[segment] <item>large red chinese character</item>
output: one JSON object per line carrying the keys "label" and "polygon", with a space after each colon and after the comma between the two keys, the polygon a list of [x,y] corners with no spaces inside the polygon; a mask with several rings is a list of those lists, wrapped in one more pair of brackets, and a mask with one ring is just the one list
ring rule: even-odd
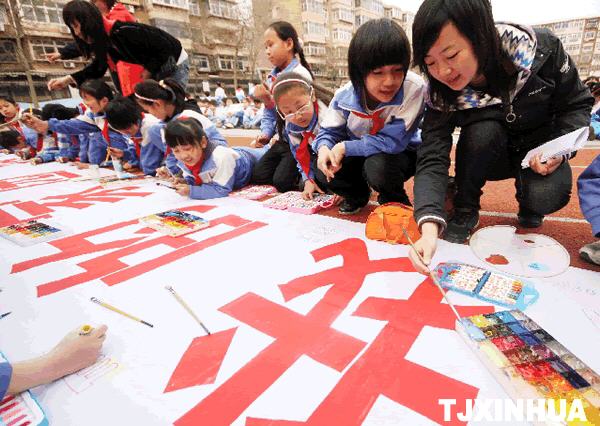
{"label": "large red chinese character", "polygon": [[[115,203],[123,200],[127,198],[138,197],[145,197],[153,193],[137,191],[139,186],[131,186],[116,188],[105,189],[100,186],[97,186],[80,192],[69,194],[47,196],[38,202],[34,201],[28,201],[22,202],[18,200],[0,204],[0,226],[5,226],[14,224],[22,220],[28,220],[41,218],[41,215],[48,215],[54,212],[53,207],[65,207],[79,209],[84,209],[89,207],[98,203]],[[22,219],[17,218],[1,207],[4,205],[11,206],[24,212],[30,215],[29,217]]]}
{"label": "large red chinese character", "polygon": [[[198,424],[227,425],[236,420],[247,407],[267,389],[303,354],[339,371],[343,371],[363,348],[365,343],[332,329],[331,325],[356,294],[368,274],[386,271],[415,271],[407,258],[369,259],[365,242],[357,239],[350,239],[316,250],[312,254],[317,261],[339,255],[343,258],[342,266],[299,278],[280,286],[285,299],[289,300],[324,286],[331,286],[323,298],[304,316],[250,293],[219,309],[231,316],[273,337],[275,341],[175,423],[179,425],[194,425]],[[306,423],[314,425],[348,425],[361,424],[379,395],[385,395],[414,410],[435,419],[442,419],[442,412],[436,397],[471,398],[477,394],[477,389],[407,361],[404,357],[425,325],[452,328],[454,318],[448,306],[440,304],[441,294],[427,279],[422,283],[408,300],[368,299],[358,308],[357,315],[389,321],[387,325],[363,355],[352,365],[335,388]],[[296,424],[303,423],[272,420],[248,419],[247,425]],[[463,314],[490,312],[492,308],[460,308]],[[435,388],[418,389],[426,380]]]}
{"label": "large red chinese character", "polygon": [[[166,236],[142,225],[136,220],[126,221],[76,235],[52,241],[48,243],[59,249],[59,253],[25,261],[13,265],[10,273],[17,273],[53,262],[61,261],[85,254],[111,250],[105,254],[77,264],[84,272],[42,284],[38,286],[38,296],[44,296],[95,279],[100,279],[109,285],[117,284],[184,257],[264,226],[262,222],[252,222],[236,216],[230,215],[211,220],[210,226],[224,224],[235,228],[201,241],[197,241],[187,236],[175,237]],[[161,256],[130,266],[119,260],[124,257],[158,245],[165,245],[175,250]],[[98,244],[90,242],[89,238],[137,224],[141,228],[135,233],[139,236]],[[181,209],[201,213],[211,210],[215,206],[189,206]]]}
{"label": "large red chinese character", "polygon": [[80,177],[80,175],[64,171],[57,171],[55,172],[51,172],[32,175],[22,176],[0,180],[0,192],[32,187],[42,185],[64,181],[73,178]]}

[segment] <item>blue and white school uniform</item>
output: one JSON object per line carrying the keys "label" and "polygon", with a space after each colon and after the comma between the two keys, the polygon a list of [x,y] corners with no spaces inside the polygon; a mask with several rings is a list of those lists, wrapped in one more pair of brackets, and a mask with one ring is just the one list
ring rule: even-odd
{"label": "blue and white school uniform", "polygon": [[58,120],[53,118],[48,121],[48,127],[50,131],[70,135],[89,134],[88,157],[89,162],[93,164],[101,164],[106,158],[106,152],[108,147],[118,148],[124,152],[123,162],[129,162],[134,161],[135,151],[127,144],[127,138],[123,135],[110,129],[108,123],[104,114],[94,114],[90,111],[86,111],[85,113],[73,119],[65,120]]}
{"label": "blue and white school uniform", "polygon": [[314,151],[318,152],[319,148],[324,145],[332,149],[336,143],[345,143],[345,156],[358,156],[367,157],[378,153],[397,154],[405,150],[410,150],[414,151],[421,142],[418,128],[424,112],[426,85],[422,77],[408,70],[402,86],[393,99],[387,103],[381,103],[371,112],[362,106],[362,97],[350,82],[340,88],[336,92],[321,126],[319,134],[313,144]]}
{"label": "blue and white school uniform", "polygon": [[57,141],[58,137],[55,133],[51,134],[48,134],[42,137],[40,136],[41,142],[41,150],[38,145],[37,151],[36,158],[40,158],[43,163],[52,162],[58,156],[59,150]]}
{"label": "blue and white school uniform", "polygon": [[[271,92],[278,75],[282,72],[296,72],[312,83],[312,77],[309,71],[294,57],[291,62],[283,69],[276,67],[270,72],[265,81],[266,88]],[[265,103],[263,115],[260,126],[262,134],[271,138],[274,136],[276,129],[276,111],[274,105],[266,105]]]}
{"label": "blue and white school uniform", "polygon": [[149,171],[153,166],[155,171],[164,160],[166,166],[172,174],[176,174],[179,170],[177,164],[177,160],[166,143],[164,136],[164,128],[169,122],[181,117],[187,117],[196,119],[201,124],[209,142],[218,145],[226,147],[228,146],[226,139],[221,134],[215,125],[209,119],[199,112],[190,109],[186,109],[175,115],[168,121],[162,121],[157,125],[149,127],[148,136],[149,142],[153,146],[147,148],[144,162]]}
{"label": "blue and white school uniform", "polygon": [[300,127],[290,122],[286,122],[284,134],[289,144],[292,154],[296,161],[297,166],[302,178],[302,182],[309,180],[314,181],[315,177],[315,171],[313,165],[313,161],[315,154],[312,149],[312,144],[319,132],[320,128],[320,122],[324,119],[327,108],[325,104],[320,101],[316,101],[313,106],[315,112],[308,126],[305,128]]}
{"label": "blue and white school uniform", "polygon": [[266,149],[256,149],[245,147],[227,147],[220,145],[209,144],[204,151],[205,157],[197,173],[189,168],[182,162],[178,161],[177,166],[182,172],[185,180],[191,187],[189,196],[193,199],[208,199],[224,197],[234,190],[242,187],[248,184],[252,174],[253,168],[256,163],[266,151]]}
{"label": "blue and white school uniform", "polygon": [[57,138],[58,152],[55,158],[65,158],[69,160],[74,160],[78,157],[80,149],[80,139],[82,135],[73,135],[57,134]]}

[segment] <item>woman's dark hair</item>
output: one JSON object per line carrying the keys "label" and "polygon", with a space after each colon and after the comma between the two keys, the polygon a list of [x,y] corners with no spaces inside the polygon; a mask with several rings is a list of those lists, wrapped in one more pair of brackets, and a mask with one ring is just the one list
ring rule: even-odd
{"label": "woman's dark hair", "polygon": [[[105,31],[103,18],[100,11],[93,3],[83,0],[72,0],[63,7],[63,20],[69,28],[72,35],[84,57],[88,59],[93,55],[100,58],[105,58],[109,42],[109,38]],[[79,23],[81,27],[81,32],[84,38],[90,37],[93,43],[89,44],[84,40],[78,37],[74,34],[72,27],[75,21]]]}
{"label": "woman's dark hair", "polygon": [[206,136],[206,135],[200,122],[194,118],[188,117],[181,117],[171,121],[166,125],[164,135],[166,143],[170,148],[174,148],[178,146],[200,145],[201,141],[204,136],[207,140],[207,146],[204,150],[206,159],[211,154],[215,147]]}
{"label": "woman's dark hair", "polygon": [[384,18],[368,21],[359,27],[351,40],[348,51],[348,65],[349,75],[355,91],[362,95],[366,90],[364,81],[368,74],[375,69],[388,65],[402,64],[405,74],[408,70],[411,60],[410,43],[403,29],[391,19]]}
{"label": "woman's dark hair", "polygon": [[142,118],[142,112],[138,104],[129,97],[118,96],[110,102],[109,102],[105,109],[106,118],[111,127],[117,130],[124,130],[139,122]]}
{"label": "woman's dark hair", "polygon": [[[290,72],[283,72],[279,74],[273,85],[273,97],[276,104],[280,97],[295,88],[300,88],[304,90],[308,96],[310,95],[313,84],[300,74],[292,71]],[[285,128],[285,122],[278,112],[276,115],[276,127],[280,142],[281,141],[285,141],[283,133]],[[302,80],[304,83],[296,81],[287,81],[290,80]]]}
{"label": "woman's dark hair", "polygon": [[495,26],[492,13],[492,8],[489,0],[425,0],[420,7],[415,17],[413,25],[413,40],[414,62],[429,79],[431,99],[442,105],[444,110],[448,111],[450,107],[455,101],[460,92],[453,90],[441,82],[432,77],[425,62],[425,58],[432,46],[438,38],[442,29],[446,24],[451,23],[457,28],[460,33],[470,41],[475,56],[478,62],[479,72],[483,74],[486,80],[486,91],[493,96],[502,97],[506,96],[515,82],[516,68],[502,48],[500,37]]}
{"label": "woman's dark hair", "polygon": [[134,89],[137,102],[143,105],[150,105],[157,100],[162,100],[168,103],[175,105],[175,114],[180,113],[184,108],[186,100],[185,91],[181,85],[175,80],[171,78],[166,78],[160,82],[149,79],[141,82],[136,85]]}
{"label": "woman's dark hair", "polygon": [[[109,10],[113,8],[116,2],[116,0],[102,0],[100,1],[104,2]],[[99,0],[95,0],[95,2],[97,1]]]}
{"label": "woman's dark hair", "polygon": [[312,77],[314,77],[310,66],[306,60],[304,55],[303,48],[300,43],[298,35],[293,25],[288,22],[284,21],[277,21],[270,24],[268,28],[272,29],[277,35],[281,40],[285,41],[290,38],[293,42],[293,53],[298,54],[300,61],[301,65],[308,70]]}
{"label": "woman's dark hair", "polygon": [[114,94],[111,88],[103,80],[99,79],[94,79],[92,80],[87,80],[82,83],[79,89],[80,94],[86,94],[93,97],[99,101],[106,97],[110,101],[114,98]]}
{"label": "woman's dark hair", "polygon": [[19,139],[21,136],[17,130],[13,129],[6,130],[0,131],[0,148],[10,150],[19,145],[20,142]]}
{"label": "woman's dark hair", "polygon": [[41,113],[41,119],[45,121],[54,118],[60,120],[67,120],[76,117],[80,114],[78,108],[70,108],[63,105],[59,104],[50,103],[43,106]]}

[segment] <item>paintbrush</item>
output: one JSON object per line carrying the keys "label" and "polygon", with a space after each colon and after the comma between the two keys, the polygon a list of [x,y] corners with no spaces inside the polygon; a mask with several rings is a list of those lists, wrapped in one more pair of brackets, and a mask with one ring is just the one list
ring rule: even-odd
{"label": "paintbrush", "polygon": [[196,315],[189,306],[175,291],[171,286],[166,286],[165,288],[170,292],[187,312],[195,319],[208,335],[212,334],[211,333],[198,317]]}
{"label": "paintbrush", "polygon": [[94,297],[91,297],[91,301],[100,305],[108,309],[120,314],[133,320],[141,323],[146,325],[150,327],[153,327],[153,325],[141,319],[127,313],[107,303],[103,302],[98,299]]}
{"label": "paintbrush", "polygon": [[178,189],[174,187],[164,183],[160,182],[156,182],[156,185],[159,186],[163,186],[170,189],[175,190],[176,190]]}
{"label": "paintbrush", "polygon": [[460,323],[462,324],[462,320],[458,312],[452,303],[448,298],[446,293],[440,284],[437,277],[425,262],[423,258],[414,245],[414,244],[410,237],[404,228],[402,226],[402,231],[407,239],[410,245],[418,257],[421,262],[426,266],[429,273],[429,275],[434,283],[438,288],[442,295],[445,300],[450,307]]}

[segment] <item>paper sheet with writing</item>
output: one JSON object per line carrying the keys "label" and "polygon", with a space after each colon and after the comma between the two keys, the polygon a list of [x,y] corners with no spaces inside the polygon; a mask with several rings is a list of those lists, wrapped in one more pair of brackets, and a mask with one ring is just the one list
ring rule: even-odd
{"label": "paper sheet with writing", "polygon": [[523,169],[528,168],[530,160],[537,154],[542,153],[541,161],[544,162],[553,157],[560,157],[563,155],[572,153],[582,148],[587,141],[589,132],[589,127],[583,127],[552,140],[542,145],[531,150],[527,153],[522,161],[521,165]]}

